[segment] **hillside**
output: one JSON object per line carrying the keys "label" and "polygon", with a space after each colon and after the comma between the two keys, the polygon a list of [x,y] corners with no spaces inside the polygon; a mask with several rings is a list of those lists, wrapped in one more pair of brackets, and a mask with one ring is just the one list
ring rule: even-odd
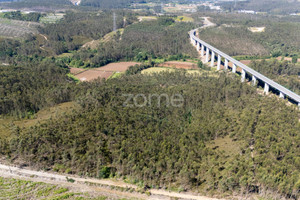
{"label": "hillside", "polygon": [[[207,77],[193,77],[183,72],[176,72],[149,76],[145,75],[133,75],[107,81],[81,85],[82,94],[77,98],[82,108],[58,119],[53,118],[46,123],[27,129],[18,130],[11,137],[9,145],[2,141],[0,150],[1,154],[8,154],[13,159],[23,158],[30,165],[40,168],[56,169],[59,165],[59,171],[101,178],[111,176],[126,177],[154,188],[178,188],[182,190],[194,190],[203,192],[224,193],[232,194],[234,191],[243,194],[256,192],[269,193],[275,198],[275,190],[286,197],[297,197],[299,188],[299,163],[297,159],[300,153],[298,149],[300,124],[298,120],[299,112],[275,98],[263,97],[258,96],[254,89],[245,84],[241,84],[238,79],[221,74],[219,78]],[[141,107],[123,106],[126,99],[123,94],[143,94],[147,96],[151,94],[182,95],[184,102],[181,106],[172,106],[163,98],[161,102],[153,99],[151,104]],[[138,105],[144,104],[139,97]],[[135,103],[131,99],[127,105]]]}
{"label": "hillside", "polygon": [[300,2],[296,0],[297,1],[291,0],[248,0],[246,1],[237,1],[236,5],[234,1],[221,3],[222,6],[226,9],[231,10],[229,9],[240,10],[253,10],[259,12],[267,12],[279,14],[288,14],[292,13],[299,12],[300,4]]}

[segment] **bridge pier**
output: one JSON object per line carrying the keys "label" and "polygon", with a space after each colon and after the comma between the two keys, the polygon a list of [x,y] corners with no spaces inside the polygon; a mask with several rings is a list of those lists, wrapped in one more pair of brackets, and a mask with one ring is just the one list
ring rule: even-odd
{"label": "bridge pier", "polygon": [[284,93],[280,92],[280,93],[279,97],[284,99],[285,97]]}
{"label": "bridge pier", "polygon": [[246,72],[243,68],[242,71],[242,75],[241,82],[244,82],[246,78]]}
{"label": "bridge pier", "polygon": [[205,45],[201,44],[201,55],[203,58],[204,54],[204,46]]}
{"label": "bridge pier", "polygon": [[220,70],[221,61],[221,57],[222,56],[218,55],[217,68],[217,70]]}
{"label": "bridge pier", "polygon": [[265,83],[264,88],[264,93],[267,94],[269,93],[269,84]]}
{"label": "bridge pier", "polygon": [[208,63],[209,59],[209,50],[210,52],[209,48],[206,47],[206,57],[205,62]]}
{"label": "bridge pier", "polygon": [[228,59],[225,58],[225,65],[224,66],[225,70],[228,70]]}
{"label": "bridge pier", "polygon": [[197,51],[200,51],[200,43],[198,41],[197,46]]}
{"label": "bridge pier", "polygon": [[232,73],[236,73],[236,64],[233,63],[232,72]]}
{"label": "bridge pier", "polygon": [[253,74],[252,77],[252,85],[254,85],[255,87],[257,79]]}
{"label": "bridge pier", "polygon": [[215,52],[213,51],[212,50],[211,59],[211,67],[215,66],[214,65],[215,56]]}

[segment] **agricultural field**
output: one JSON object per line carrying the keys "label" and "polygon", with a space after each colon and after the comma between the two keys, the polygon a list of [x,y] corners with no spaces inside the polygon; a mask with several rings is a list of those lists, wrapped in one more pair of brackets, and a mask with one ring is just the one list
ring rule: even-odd
{"label": "agricultural field", "polygon": [[39,23],[31,22],[20,21],[16,20],[12,20],[0,18],[0,36],[7,37],[21,37],[27,34],[36,33],[37,33],[37,26],[39,26]]}
{"label": "agricultural field", "polygon": [[61,13],[56,13],[52,14],[54,13],[50,13],[46,16],[41,18],[40,21],[42,23],[55,23],[62,19],[63,18],[65,14]]}
{"label": "agricultural field", "polygon": [[160,67],[169,67],[181,69],[198,69],[197,65],[196,63],[188,62],[172,61],[169,61],[159,64]]}
{"label": "agricultural field", "polygon": [[91,69],[86,70],[81,72],[82,71],[78,68],[71,68],[71,73],[73,73],[77,79],[78,79],[81,81],[91,81],[98,78],[103,79],[103,78],[107,79],[114,74],[118,72],[124,72],[131,66],[133,66],[140,63],[134,62],[120,62],[118,63],[111,63],[105,66],[97,68]]}
{"label": "agricultural field", "polygon": [[186,16],[177,16],[175,19],[175,21],[180,22],[194,22],[194,19],[192,17]]}
{"label": "agricultural field", "polygon": [[150,74],[164,72],[174,72],[175,70],[176,69],[161,67],[154,67],[146,69],[141,72],[143,74],[148,74],[148,75]]}
{"label": "agricultural field", "polygon": [[177,4],[173,5],[164,7],[164,10],[168,13],[184,12],[195,12],[197,9],[197,5],[180,4],[179,4]]}
{"label": "agricultural field", "polygon": [[[146,69],[141,72],[142,74],[149,75],[157,73],[166,72],[174,72],[179,69],[177,69],[165,67],[154,67]],[[215,77],[218,75],[212,71],[213,72],[204,71],[200,70],[190,69],[191,70],[186,70],[187,74],[192,75],[198,75],[196,76],[203,75],[205,73],[207,75]]]}
{"label": "agricultural field", "polygon": [[86,193],[76,192],[66,187],[62,187],[55,185],[40,182],[36,182],[18,179],[10,178],[6,178],[0,177],[0,199],[37,199],[35,200],[42,199],[75,199],[104,200],[108,197],[102,196],[95,197]]}
{"label": "agricultural field", "polygon": [[139,21],[146,21],[157,20],[157,17],[155,16],[140,16],[138,17]]}

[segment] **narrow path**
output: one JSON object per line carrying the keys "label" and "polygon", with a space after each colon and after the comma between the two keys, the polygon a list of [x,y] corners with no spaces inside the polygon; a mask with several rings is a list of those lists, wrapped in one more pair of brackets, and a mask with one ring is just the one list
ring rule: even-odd
{"label": "narrow path", "polygon": [[41,34],[40,34],[47,42],[48,40],[48,39],[45,35]]}

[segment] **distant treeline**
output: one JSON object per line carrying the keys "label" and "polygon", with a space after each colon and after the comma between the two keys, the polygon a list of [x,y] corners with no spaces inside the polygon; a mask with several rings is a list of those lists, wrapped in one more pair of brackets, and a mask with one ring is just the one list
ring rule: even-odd
{"label": "distant treeline", "polygon": [[224,9],[229,10],[253,10],[259,12],[268,12],[276,14],[288,14],[298,12],[300,11],[300,2],[296,1],[282,0],[249,0],[245,1],[237,1],[223,2],[219,3]]}
{"label": "distant treeline", "polygon": [[4,13],[3,17],[6,18],[15,20],[28,21],[39,22],[40,18],[45,15],[40,13],[34,12],[26,14],[22,14],[21,11],[14,11],[12,12],[8,12]]}
{"label": "distant treeline", "polygon": [[46,10],[50,10],[53,8],[62,8],[62,6],[72,6],[72,5],[71,1],[67,0],[29,0],[19,0],[21,1],[12,2],[8,5],[5,5],[6,7],[18,9],[19,8],[30,8],[37,7],[35,8],[42,10],[40,11]]}

